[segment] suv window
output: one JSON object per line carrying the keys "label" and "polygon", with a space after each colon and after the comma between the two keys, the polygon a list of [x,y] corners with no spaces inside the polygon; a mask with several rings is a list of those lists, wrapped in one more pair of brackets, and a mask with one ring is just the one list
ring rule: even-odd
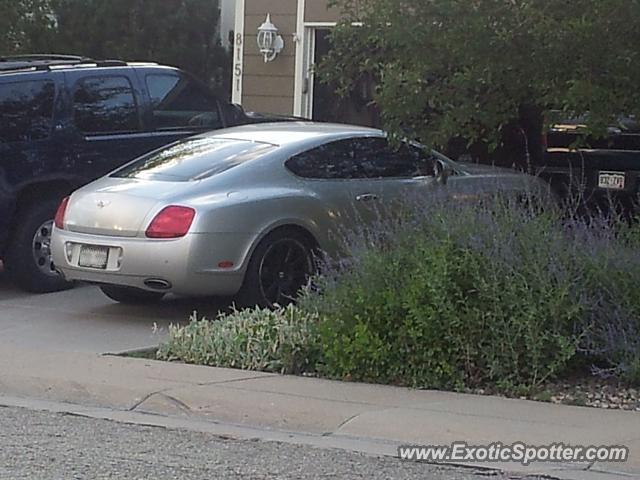
{"label": "suv window", "polygon": [[422,176],[435,176],[435,156],[426,154],[421,148],[403,142],[398,146],[390,145],[386,138],[361,138],[354,140],[356,161],[362,170],[365,177],[373,179],[378,178],[402,178]]}
{"label": "suv window", "polygon": [[30,81],[0,84],[0,142],[16,142],[42,140],[48,137],[51,131],[55,91],[55,84],[51,81],[46,80],[42,81]]}
{"label": "suv window", "polygon": [[73,98],[74,118],[77,127],[84,133],[107,133],[130,132],[139,130],[139,116],[132,86],[128,79],[123,76],[116,76],[102,77],[88,77],[77,82]]}
{"label": "suv window", "polygon": [[154,128],[159,129],[191,128],[198,127],[219,128],[223,126],[218,110],[216,101],[196,83],[188,78],[172,74],[150,74],[145,77],[152,105]]}

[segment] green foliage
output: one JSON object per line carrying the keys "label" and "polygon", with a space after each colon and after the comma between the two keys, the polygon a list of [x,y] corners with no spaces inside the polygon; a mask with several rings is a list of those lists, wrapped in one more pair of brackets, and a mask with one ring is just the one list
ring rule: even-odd
{"label": "green foliage", "polygon": [[502,197],[474,203],[430,199],[428,209],[408,206],[401,215],[383,216],[379,222],[345,237],[345,248],[349,255],[338,267],[328,264],[314,286],[303,295],[297,307],[235,311],[211,321],[194,316],[185,327],[171,327],[168,341],[160,347],[159,358],[193,363],[289,373],[315,372],[330,377],[426,388],[463,390],[479,387],[516,395],[530,394],[553,378],[575,373],[591,363],[596,374],[616,377],[630,384],[640,385],[640,258],[637,253],[640,226],[602,217],[577,218],[534,201]]}
{"label": "green foliage", "polygon": [[595,373],[610,375],[638,385],[640,358],[640,297],[636,287],[640,281],[640,259],[637,255],[637,229],[615,219],[567,217],[563,212],[536,204],[500,198],[479,204],[429,202],[429,209],[401,219],[385,220],[348,241],[352,261],[344,268],[327,270],[319,281],[318,292],[307,295],[300,305],[306,310],[319,312],[321,319],[319,330],[324,362],[319,371],[328,376],[430,388],[463,388],[486,387],[513,394],[524,394],[578,366],[593,363]]}
{"label": "green foliage", "polygon": [[377,79],[375,100],[381,111],[385,127],[395,133],[442,145],[455,136],[484,141],[494,146],[498,143],[500,127],[518,119],[526,130],[540,127],[522,122],[522,116],[536,117],[538,112],[547,112],[547,120],[552,120],[551,111],[559,111],[561,117],[588,112],[590,125],[599,133],[622,113],[640,114],[640,94],[636,87],[640,72],[640,30],[635,19],[640,18],[640,2],[633,0],[544,0],[335,0],[346,16],[333,34],[333,50],[318,69],[325,80],[338,84],[340,93],[347,93],[366,74]]}
{"label": "green foliage", "polygon": [[233,311],[228,314],[220,314],[216,320],[198,319],[196,312],[191,316],[190,323],[182,327],[176,326],[170,327],[168,340],[159,347],[158,358],[166,360],[176,360],[203,365],[295,374],[314,370],[317,359],[315,328],[317,321],[317,315],[303,312],[291,305],[277,310],[260,309]]}
{"label": "green foliage", "polygon": [[589,291],[593,301],[599,307],[592,309],[585,328],[586,334],[583,348],[586,353],[600,360],[594,368],[595,373],[607,376],[612,376],[634,385],[640,385],[640,292],[638,288],[640,281],[640,261],[637,254],[640,243],[640,225],[636,223],[630,226],[626,224],[620,227],[615,241],[607,248],[593,252],[584,260],[588,271],[584,282],[589,284]]}
{"label": "green foliage", "polygon": [[55,20],[53,13],[51,0],[0,0],[0,37],[2,41],[0,45],[0,55],[22,52],[44,51],[48,49],[55,30]]}
{"label": "green foliage", "polygon": [[321,282],[321,295],[306,297],[303,307],[320,313],[322,320],[320,330],[324,360],[323,372],[331,376],[431,388],[453,388],[474,387],[491,384],[504,391],[528,390],[561,373],[575,353],[581,338],[572,327],[584,316],[584,308],[576,294],[581,275],[575,252],[553,226],[557,219],[553,212],[532,217],[521,212],[519,207],[505,205],[495,208],[468,206],[454,208],[444,206],[431,209],[421,219],[395,225],[389,232],[392,249],[387,241],[367,242],[367,247],[359,252],[357,262],[348,269],[335,272]]}

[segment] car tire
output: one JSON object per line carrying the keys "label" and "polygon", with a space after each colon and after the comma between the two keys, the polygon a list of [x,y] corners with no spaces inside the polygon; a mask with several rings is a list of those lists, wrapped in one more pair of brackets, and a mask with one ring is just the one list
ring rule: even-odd
{"label": "car tire", "polygon": [[55,200],[50,200],[40,203],[36,203],[27,208],[23,208],[18,214],[19,219],[8,247],[5,261],[5,265],[9,278],[23,289],[35,293],[45,293],[63,290],[71,287],[73,283],[65,280],[60,274],[55,271],[51,256],[50,247],[53,220],[59,202]]}
{"label": "car tire", "polygon": [[109,298],[117,302],[125,304],[142,304],[158,302],[164,297],[164,293],[149,291],[132,287],[128,287],[108,285],[103,285],[98,288]]}
{"label": "car tire", "polygon": [[294,230],[282,229],[274,232],[260,241],[249,260],[243,284],[235,299],[236,305],[243,308],[249,308],[257,306],[264,308],[273,308],[277,305],[283,306],[295,301],[300,289],[305,286],[315,271],[314,247],[306,236]]}

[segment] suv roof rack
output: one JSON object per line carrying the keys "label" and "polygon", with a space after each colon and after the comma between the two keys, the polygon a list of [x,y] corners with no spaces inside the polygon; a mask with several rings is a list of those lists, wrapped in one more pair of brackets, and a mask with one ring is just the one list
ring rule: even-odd
{"label": "suv roof rack", "polygon": [[19,55],[0,56],[0,62],[27,62],[31,61],[35,62],[40,61],[61,61],[78,62],[90,60],[90,58],[82,56],[73,55],[51,54],[23,54]]}
{"label": "suv roof rack", "polygon": [[127,62],[120,60],[114,60],[110,59],[102,60],[97,60],[87,57],[72,55],[44,54],[31,54],[25,55],[4,56],[0,57],[0,72],[17,71],[27,70],[36,71],[49,70],[54,67],[65,67],[86,66],[107,67],[128,66]]}

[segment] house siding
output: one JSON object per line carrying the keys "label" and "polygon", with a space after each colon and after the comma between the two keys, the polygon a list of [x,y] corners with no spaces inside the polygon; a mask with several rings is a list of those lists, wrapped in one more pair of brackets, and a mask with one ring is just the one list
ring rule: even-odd
{"label": "house siding", "polygon": [[322,23],[331,22],[338,22],[340,17],[340,13],[339,9],[334,7],[330,8],[328,6],[328,0],[307,0],[305,8],[305,22],[324,22]]}
{"label": "house siding", "polygon": [[[242,105],[248,110],[285,114],[292,114],[294,89],[295,57],[295,43],[292,38],[296,31],[297,15],[297,0],[246,0],[245,6],[244,45],[244,65]],[[277,26],[285,44],[284,48],[275,61],[265,63],[257,48],[257,32],[259,27],[265,20],[267,12],[271,14],[271,20]]]}
{"label": "house siding", "polygon": [[[303,35],[305,31],[297,32],[298,12],[299,0],[244,0],[244,23],[243,48],[241,71],[241,93],[236,96],[246,110],[276,113],[288,115],[294,113],[295,78],[296,72],[296,49],[299,45],[295,40],[296,34]],[[267,13],[271,14],[271,20],[277,27],[285,45],[283,50],[274,61],[265,63],[258,50],[257,43],[258,28],[265,20]],[[305,10],[303,18],[305,23],[336,23],[340,16],[337,8],[328,8],[329,0],[304,0]]]}

